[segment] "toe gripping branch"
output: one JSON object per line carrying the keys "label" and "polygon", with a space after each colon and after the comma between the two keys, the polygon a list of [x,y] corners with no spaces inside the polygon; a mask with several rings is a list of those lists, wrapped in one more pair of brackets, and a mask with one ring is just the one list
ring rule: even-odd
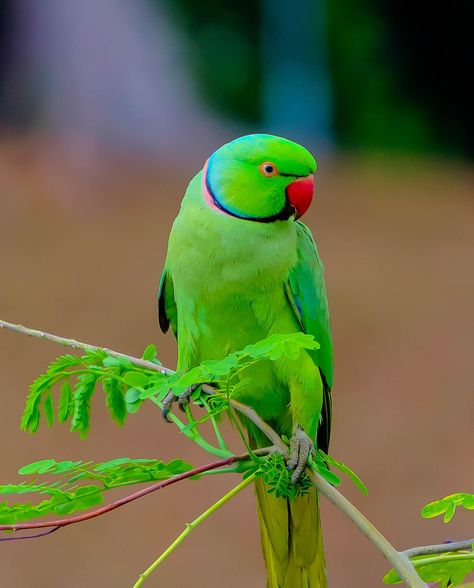
{"label": "toe gripping branch", "polygon": [[162,401],[162,417],[166,423],[170,423],[171,421],[168,416],[174,403],[177,402],[180,410],[184,413],[186,407],[190,402],[192,394],[199,388],[203,387],[203,391],[207,393],[212,393],[213,390],[216,390],[216,385],[212,383],[201,383],[197,384],[194,384],[185,389],[183,393],[176,395],[171,389]]}
{"label": "toe gripping branch", "polygon": [[293,470],[291,478],[291,483],[296,484],[305,470],[307,464],[310,456],[314,456],[315,451],[313,442],[301,427],[297,425],[295,432],[290,441],[290,452],[287,461],[287,467],[289,471]]}
{"label": "toe gripping branch", "polygon": [[168,415],[172,408],[174,402],[178,402],[179,409],[183,412],[185,412],[185,407],[190,403],[190,398],[193,393],[201,384],[194,384],[186,388],[184,392],[178,396],[173,393],[173,391],[169,391],[165,397],[162,404],[162,417],[166,423],[171,423],[171,421],[168,416]]}

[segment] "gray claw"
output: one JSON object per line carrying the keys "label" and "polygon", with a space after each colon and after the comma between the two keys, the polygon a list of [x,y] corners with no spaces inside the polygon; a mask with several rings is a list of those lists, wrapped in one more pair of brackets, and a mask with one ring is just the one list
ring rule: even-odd
{"label": "gray claw", "polygon": [[178,403],[179,409],[183,412],[185,412],[185,407],[189,404],[191,395],[199,386],[198,384],[194,384],[194,385],[189,386],[182,394],[178,396]]}
{"label": "gray claw", "polygon": [[300,478],[304,471],[308,462],[309,456],[314,454],[314,445],[309,437],[301,427],[297,425],[295,432],[290,441],[290,452],[287,461],[287,466],[288,470],[293,470],[291,478],[291,483],[295,485]]}
{"label": "gray claw", "polygon": [[162,404],[162,417],[165,422],[169,423],[173,422],[168,418],[168,415],[172,407],[173,402],[176,400],[176,395],[172,392],[168,392],[168,393],[165,397]]}
{"label": "gray claw", "polygon": [[199,386],[198,384],[194,384],[186,389],[183,393],[178,396],[171,391],[166,395],[163,401],[162,406],[162,417],[165,421],[165,422],[169,423],[172,421],[167,417],[172,408],[173,404],[176,400],[181,411],[185,412],[185,407],[189,404],[190,398],[192,394]]}

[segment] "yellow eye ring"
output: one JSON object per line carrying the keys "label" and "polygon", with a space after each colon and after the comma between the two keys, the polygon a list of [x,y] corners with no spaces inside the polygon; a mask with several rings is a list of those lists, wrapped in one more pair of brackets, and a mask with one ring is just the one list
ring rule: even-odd
{"label": "yellow eye ring", "polygon": [[277,166],[273,163],[268,161],[265,161],[258,166],[261,174],[266,177],[272,177],[278,174]]}

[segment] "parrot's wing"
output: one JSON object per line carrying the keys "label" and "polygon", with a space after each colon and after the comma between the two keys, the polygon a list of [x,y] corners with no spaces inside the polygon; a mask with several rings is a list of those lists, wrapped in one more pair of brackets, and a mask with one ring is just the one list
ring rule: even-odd
{"label": "parrot's wing", "polygon": [[319,349],[309,351],[313,360],[320,370],[324,386],[324,394],[321,421],[318,431],[318,447],[326,451],[329,443],[331,420],[331,398],[330,393],[333,375],[333,356],[327,297],[324,280],[324,269],[318,253],[317,248],[310,231],[302,222],[297,221],[297,244],[298,258],[297,262],[290,271],[288,280],[285,285],[287,297],[304,333],[313,335],[315,339],[320,345]]}
{"label": "parrot's wing", "polygon": [[170,324],[175,337],[177,337],[177,311],[174,296],[174,289],[171,275],[168,273],[165,266],[162,274],[159,287],[158,298],[158,317],[161,330],[165,333],[168,331]]}

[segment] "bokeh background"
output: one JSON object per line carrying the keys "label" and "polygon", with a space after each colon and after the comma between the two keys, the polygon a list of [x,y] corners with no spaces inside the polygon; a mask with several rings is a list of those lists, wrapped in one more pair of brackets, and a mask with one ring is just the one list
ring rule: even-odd
{"label": "bokeh background", "polygon": [[[343,491],[399,548],[473,536],[470,513],[458,513],[449,525],[419,517],[426,502],[453,492],[473,490],[472,440],[474,412],[472,389],[473,297],[473,141],[469,79],[472,7],[456,3],[439,12],[414,3],[404,8],[394,1],[302,0],[267,0],[220,4],[210,0],[113,0],[70,2],[59,0],[0,0],[0,318],[135,354],[154,341],[166,366],[175,364],[175,343],[159,333],[156,317],[156,292],[170,228],[187,183],[213,149],[241,134],[258,131],[281,134],[305,143],[319,159],[315,203],[305,219],[315,234],[326,266],[335,344],[333,455],[352,465],[369,487],[368,499],[346,484]],[[218,498],[235,481],[217,476],[198,482],[187,482],[100,518],[36,541],[3,543],[0,548],[0,585],[15,588],[128,587],[194,516]],[[163,423],[153,405],[130,417],[122,431],[112,424],[99,397],[95,398],[91,434],[85,442],[58,426],[29,437],[17,427],[28,385],[62,349],[5,331],[0,334],[0,465],[1,483],[17,480],[17,467],[41,458],[102,460],[122,456],[171,458],[180,456],[198,465],[208,458]],[[261,587],[264,583],[253,495],[249,489],[200,527],[149,581],[150,586]],[[387,563],[339,512],[322,500],[322,513],[331,588],[379,587]]]}

